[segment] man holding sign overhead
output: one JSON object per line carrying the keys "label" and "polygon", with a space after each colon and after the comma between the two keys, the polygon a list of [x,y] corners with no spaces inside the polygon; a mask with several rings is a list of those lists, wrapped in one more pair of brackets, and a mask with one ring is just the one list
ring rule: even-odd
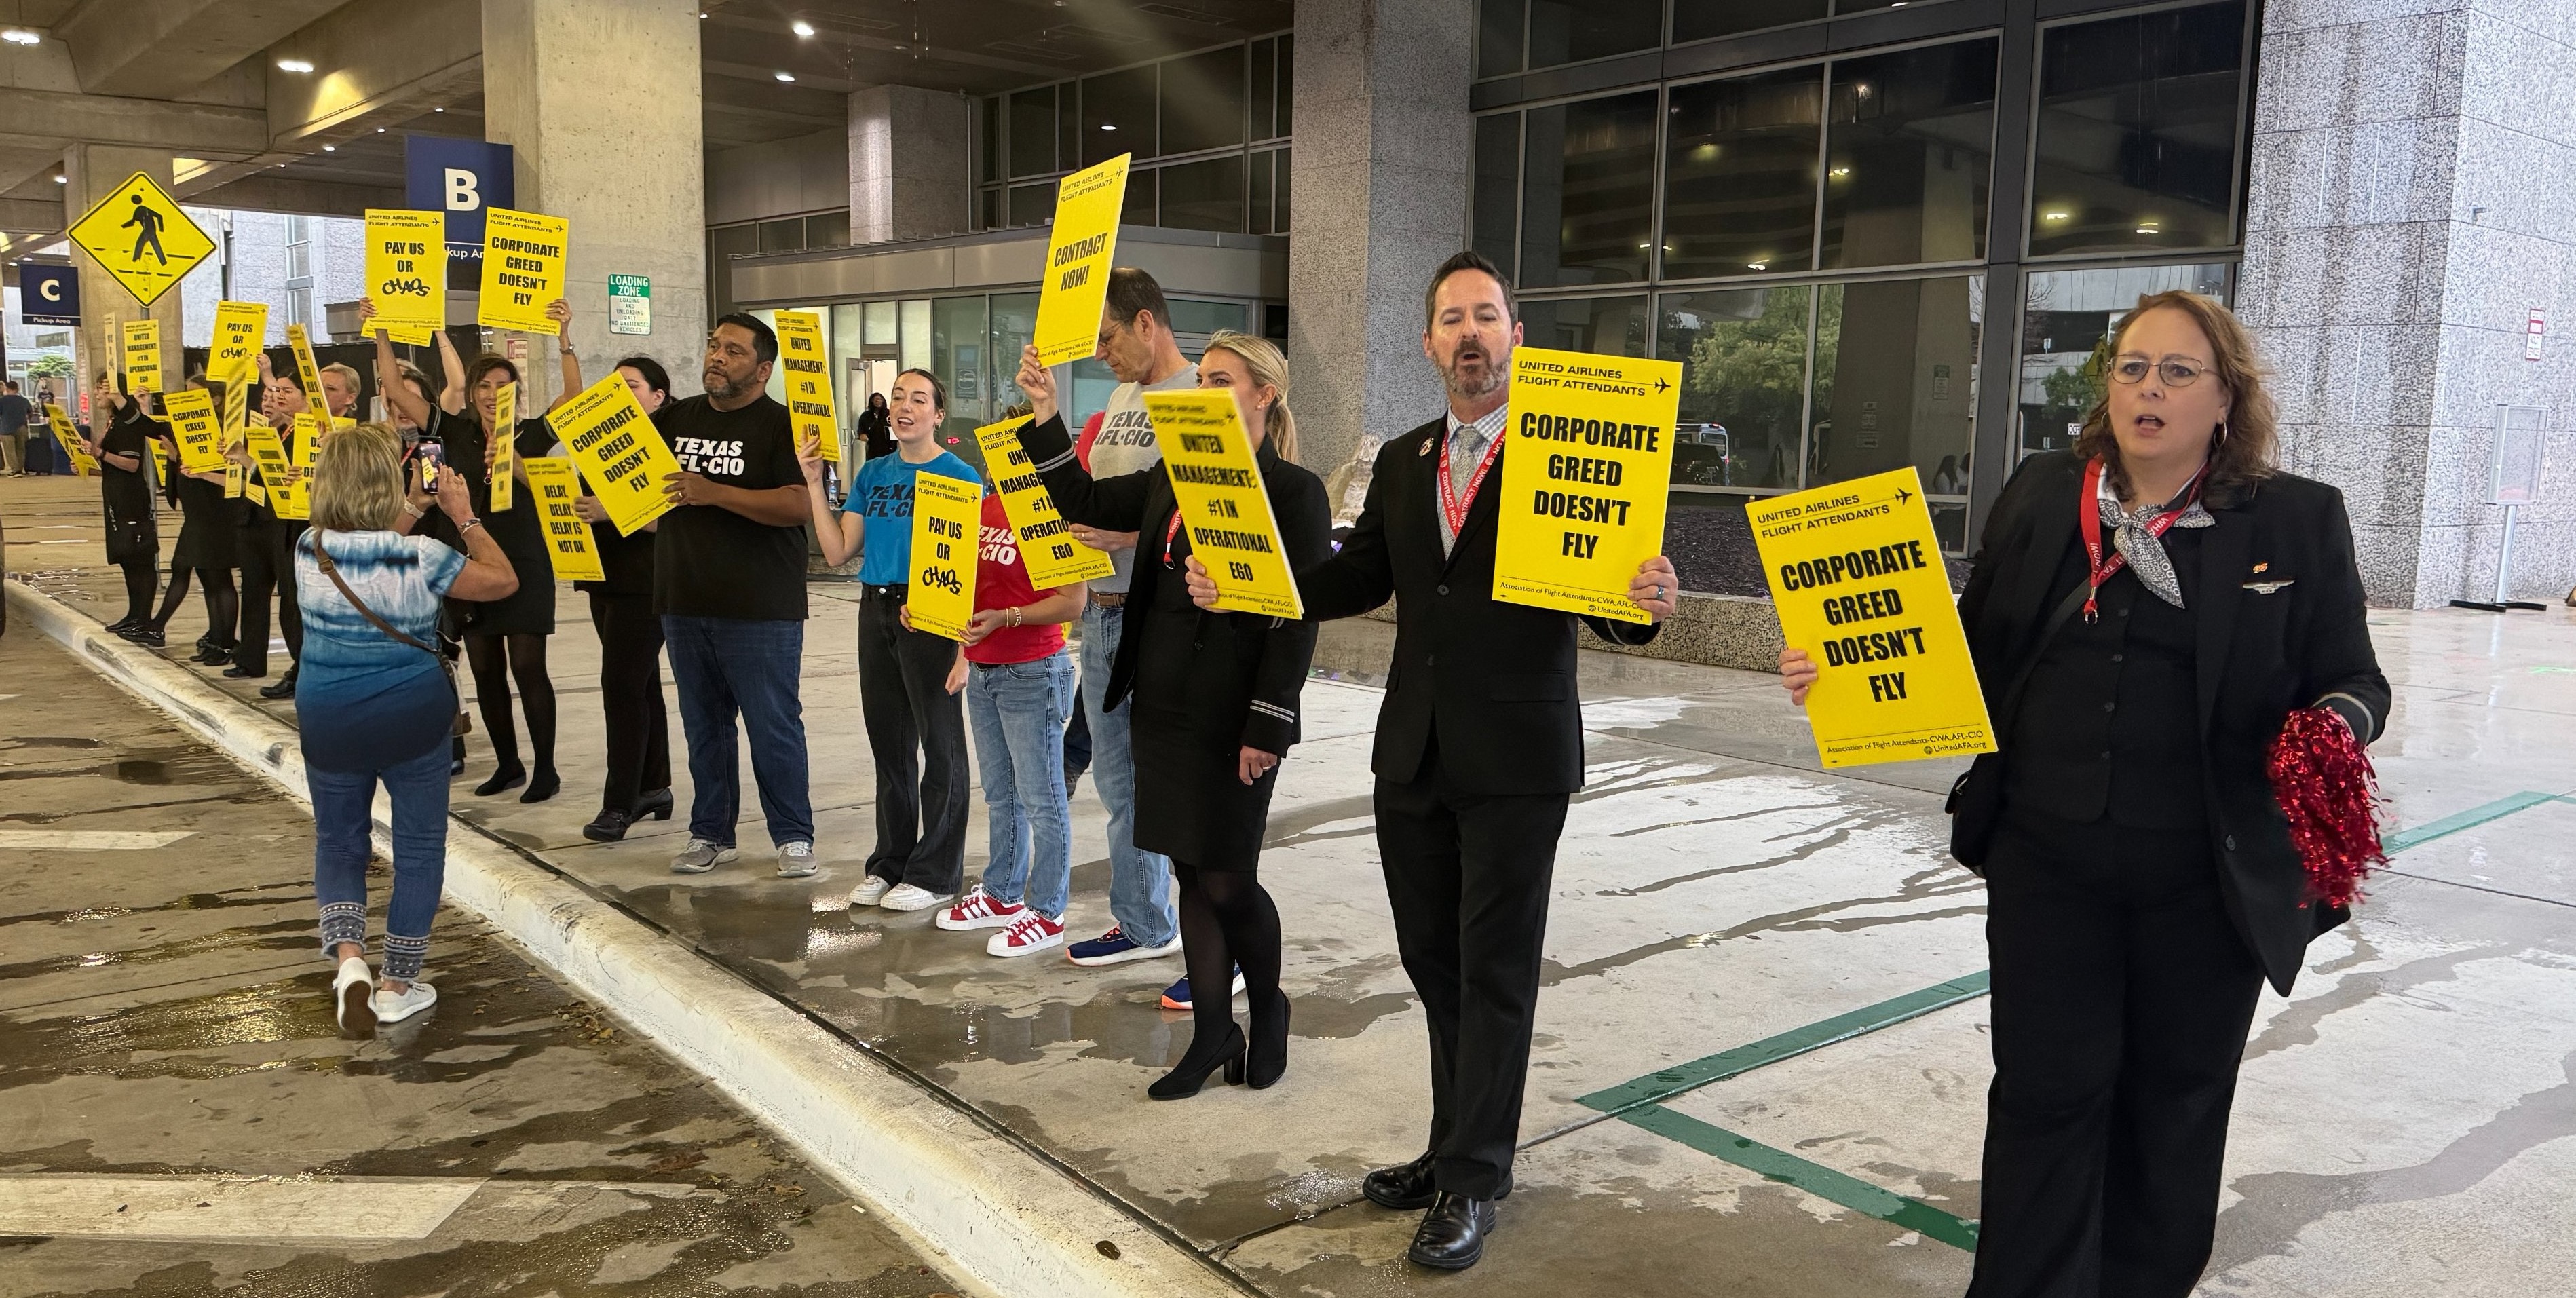
{"label": "man holding sign overhead", "polygon": [[[1495,598],[1500,502],[1496,473],[1509,414],[1507,380],[1521,333],[1507,277],[1481,254],[1461,252],[1435,270],[1426,297],[1425,353],[1445,378],[1447,413],[1387,442],[1377,458],[1363,514],[1337,555],[1296,570],[1307,619],[1354,617],[1397,597],[1398,633],[1373,756],[1377,834],[1402,958],[1430,1023],[1433,1110],[1427,1151],[1410,1163],[1370,1173],[1362,1190],[1382,1207],[1429,1209],[1407,1255],[1420,1265],[1453,1270],[1474,1265],[1509,1188],[1535,1009],[1552,865],[1571,794],[1584,783],[1583,740],[1575,677],[1577,621],[1614,643],[1643,644],[1676,606],[1672,564],[1659,554],[1640,562],[1627,590],[1640,621],[1613,620]],[[1216,606],[1227,583],[1192,561],[1188,582],[1200,608]]]}

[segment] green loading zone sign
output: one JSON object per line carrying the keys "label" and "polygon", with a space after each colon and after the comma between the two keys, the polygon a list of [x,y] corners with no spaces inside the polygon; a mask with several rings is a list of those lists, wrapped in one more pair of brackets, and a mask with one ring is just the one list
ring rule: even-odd
{"label": "green loading zone sign", "polygon": [[651,332],[651,287],[649,277],[643,275],[611,274],[608,278],[608,317],[610,334],[647,335]]}

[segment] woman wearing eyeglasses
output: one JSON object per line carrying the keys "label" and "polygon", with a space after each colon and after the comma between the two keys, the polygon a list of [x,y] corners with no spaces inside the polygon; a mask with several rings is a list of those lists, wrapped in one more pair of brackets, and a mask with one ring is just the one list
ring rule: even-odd
{"label": "woman wearing eyeglasses", "polygon": [[[2247,1033],[2264,980],[2287,995],[2310,939],[2348,918],[2345,909],[2315,899],[2266,770],[2266,752],[2294,709],[2329,708],[2362,744],[2380,733],[2391,698],[2371,645],[2349,521],[2338,491],[2274,467],[2274,412],[2250,338],[2222,304],[2187,292],[2143,296],[2114,335],[2107,397],[2090,412],[2074,448],[2025,459],[1992,509],[1960,608],[2000,749],[1981,757],[1952,794],[1952,854],[1987,879],[1994,1057],[1972,1298],[2188,1295],[2211,1253],[2229,1111]],[[1801,704],[1819,672],[1803,650],[1782,653],[1783,684]]]}

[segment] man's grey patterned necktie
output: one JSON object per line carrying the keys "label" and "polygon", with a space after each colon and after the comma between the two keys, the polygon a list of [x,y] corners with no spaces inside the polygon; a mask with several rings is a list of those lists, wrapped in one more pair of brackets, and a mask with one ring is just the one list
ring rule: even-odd
{"label": "man's grey patterned necktie", "polygon": [[1469,485],[1479,464],[1488,439],[1480,426],[1473,424],[1461,424],[1453,432],[1450,440],[1448,472],[1451,498],[1465,503]]}
{"label": "man's grey patterned necktie", "polygon": [[[2107,497],[2097,499],[2100,520],[2105,528],[2114,529],[2113,545],[2142,583],[2159,598],[2178,609],[2186,606],[2176,572],[2157,535],[2147,525],[2168,510],[2169,504],[2142,507],[2134,512],[2123,512],[2116,500]],[[2207,528],[2216,522],[2195,496],[2172,526],[2176,528]]]}

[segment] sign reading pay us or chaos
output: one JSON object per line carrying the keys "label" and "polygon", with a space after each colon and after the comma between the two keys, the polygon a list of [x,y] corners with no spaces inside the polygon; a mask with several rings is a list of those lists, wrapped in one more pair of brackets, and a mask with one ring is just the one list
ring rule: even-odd
{"label": "sign reading pay us or chaos", "polygon": [[1055,366],[1092,356],[1097,349],[1102,315],[1126,191],[1131,153],[1122,155],[1065,177],[1060,183],[1032,340],[1042,365]]}
{"label": "sign reading pay us or chaos", "polygon": [[976,435],[1011,525],[1020,540],[1020,553],[1033,587],[1041,591],[1112,575],[1116,569],[1110,555],[1076,541],[1020,443],[1016,431],[1029,421],[1016,417],[977,428]]}
{"label": "sign reading pay us or chaos", "polygon": [[1820,671],[1806,706],[1822,763],[1829,768],[1994,750],[1988,715],[1917,471],[1911,467],[1758,502],[1746,508],[1787,645],[1807,651]]}
{"label": "sign reading pay us or chaos", "polygon": [[1627,593],[1642,563],[1662,552],[1681,369],[1675,361],[1521,347],[1515,350],[1501,470],[1494,599],[1631,622],[1646,623],[1650,617]]}
{"label": "sign reading pay us or chaos", "polygon": [[1204,389],[1178,392],[1147,392],[1145,401],[1174,491],[1181,523],[1187,528],[1193,553],[1219,588],[1216,608],[1293,619],[1303,617],[1302,600],[1235,397],[1225,389]]}
{"label": "sign reading pay us or chaos", "polygon": [[911,569],[906,601],[912,628],[960,641],[972,616],[980,553],[982,488],[980,484],[926,472],[915,475]]}

